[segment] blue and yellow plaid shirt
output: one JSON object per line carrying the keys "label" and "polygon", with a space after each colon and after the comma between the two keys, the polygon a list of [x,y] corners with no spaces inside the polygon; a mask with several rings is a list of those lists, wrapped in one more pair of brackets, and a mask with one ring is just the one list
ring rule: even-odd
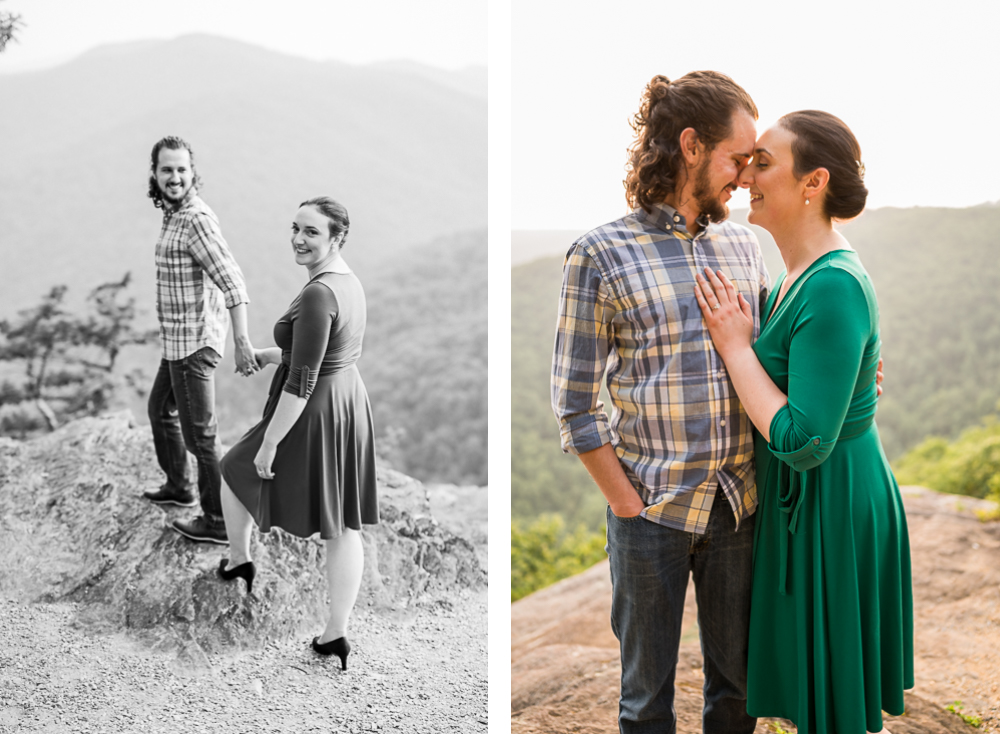
{"label": "blue and yellow plaid shirt", "polygon": [[162,358],[170,361],[179,360],[206,346],[212,347],[219,355],[223,355],[229,322],[227,310],[241,303],[249,303],[244,277],[221,232],[216,214],[192,191],[175,211],[165,207],[160,235],[155,249],[157,313],[159,320]]}
{"label": "blue and yellow plaid shirt", "polygon": [[[722,487],[739,522],[756,511],[752,427],[708,333],[694,293],[695,275],[706,267],[724,271],[750,303],[754,313],[754,339],[759,331],[759,313],[771,285],[756,238],[748,229],[732,223],[710,224],[692,237],[682,216],[669,206],[659,204],[649,214],[639,208],[623,218],[593,230],[575,242],[566,256],[552,371],[552,405],[561,428],[562,450],[580,455],[611,442],[625,472],[647,506],[641,515],[653,522],[689,532],[704,533],[717,487]],[[604,371],[613,408],[610,421],[598,396]]]}

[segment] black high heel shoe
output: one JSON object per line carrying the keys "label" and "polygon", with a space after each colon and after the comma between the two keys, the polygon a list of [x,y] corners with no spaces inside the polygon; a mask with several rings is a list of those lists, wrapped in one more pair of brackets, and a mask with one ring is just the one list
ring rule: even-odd
{"label": "black high heel shoe", "polygon": [[319,637],[315,637],[312,642],[313,649],[318,653],[325,656],[335,654],[340,658],[342,665],[342,670],[346,670],[346,659],[351,650],[351,645],[345,636],[326,643],[318,643]]}
{"label": "black high heel shoe", "polygon": [[221,578],[228,581],[237,578],[243,578],[246,583],[246,590],[249,595],[252,590],[252,586],[256,571],[255,567],[252,561],[244,563],[240,565],[227,570],[226,565],[229,559],[222,559],[218,568],[218,573]]}

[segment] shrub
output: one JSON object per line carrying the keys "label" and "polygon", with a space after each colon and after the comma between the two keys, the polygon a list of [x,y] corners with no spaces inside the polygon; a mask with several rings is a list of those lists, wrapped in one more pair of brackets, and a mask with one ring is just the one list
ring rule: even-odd
{"label": "shrub", "polygon": [[562,579],[579,573],[605,558],[605,534],[603,529],[597,533],[590,532],[581,524],[573,533],[567,532],[562,516],[555,514],[548,514],[540,517],[528,526],[514,520],[511,532],[511,602]]}

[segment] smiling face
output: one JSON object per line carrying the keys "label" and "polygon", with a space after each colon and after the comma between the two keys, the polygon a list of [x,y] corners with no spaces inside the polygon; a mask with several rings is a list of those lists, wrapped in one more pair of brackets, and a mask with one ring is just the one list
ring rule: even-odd
{"label": "smiling face", "polygon": [[329,260],[339,249],[342,236],[330,236],[330,220],[313,206],[302,206],[297,212],[291,227],[291,239],[296,263],[309,268]]}
{"label": "smiling face", "polygon": [[696,201],[700,213],[707,216],[714,222],[720,222],[726,219],[729,213],[727,204],[739,184],[739,177],[751,157],[756,134],[755,123],[752,117],[744,111],[738,111],[733,115],[731,135],[717,145],[694,172],[694,186],[692,194]]}
{"label": "smiling face", "polygon": [[192,188],[194,179],[194,174],[189,151],[183,148],[179,149],[172,149],[164,147],[158,152],[158,160],[155,176],[156,182],[165,200],[175,206],[180,203]]}
{"label": "smiling face", "polygon": [[[767,130],[756,143],[753,160],[740,176],[740,185],[749,189],[751,199],[748,221],[772,232],[778,227],[806,214],[805,207],[805,183],[795,176],[792,146],[795,138],[794,134],[778,124]],[[820,207],[822,202],[812,201],[813,206]]]}

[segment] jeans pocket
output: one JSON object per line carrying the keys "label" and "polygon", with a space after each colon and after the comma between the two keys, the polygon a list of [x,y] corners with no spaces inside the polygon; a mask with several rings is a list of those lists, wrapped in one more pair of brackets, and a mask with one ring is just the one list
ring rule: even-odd
{"label": "jeans pocket", "polygon": [[607,509],[608,520],[609,524],[612,517],[617,523],[631,523],[645,518],[640,514],[630,517],[623,517],[616,515],[611,509],[609,504]]}
{"label": "jeans pocket", "polygon": [[186,358],[187,364],[191,369],[204,375],[209,375],[216,369],[222,357],[211,347],[206,346],[199,349]]}

